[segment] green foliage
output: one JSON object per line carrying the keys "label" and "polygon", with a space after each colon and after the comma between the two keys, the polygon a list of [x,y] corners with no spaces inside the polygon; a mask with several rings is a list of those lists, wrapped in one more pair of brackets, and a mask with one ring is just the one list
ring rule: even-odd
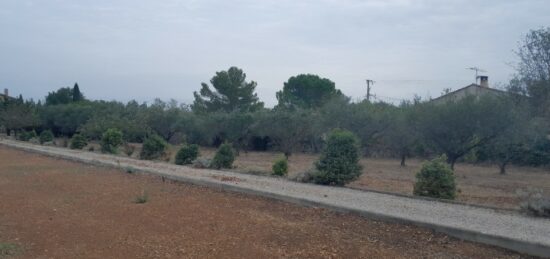
{"label": "green foliage", "polygon": [[331,101],[321,108],[322,127],[331,129],[336,127],[346,129],[352,132],[358,137],[365,152],[375,152],[388,147],[390,143],[381,143],[384,135],[391,134],[391,128],[399,116],[395,116],[396,107],[392,105],[384,103],[372,103],[366,100],[358,103],[351,103],[347,100],[342,100],[336,99]]}
{"label": "green foliage", "polygon": [[65,87],[57,90],[58,91],[49,92],[47,96],[46,97],[46,105],[50,105],[67,104],[73,101],[73,90],[69,87]]}
{"label": "green foliage", "polygon": [[55,105],[70,104],[68,103],[83,101],[84,97],[79,88],[78,84],[76,82],[73,88],[68,87],[64,87],[57,90],[58,91],[49,92],[47,96],[46,97],[46,105]]}
{"label": "green foliage", "polygon": [[44,144],[44,143],[53,141],[54,137],[54,136],[51,130],[46,130],[42,131],[39,137],[40,144]]}
{"label": "green foliage", "polygon": [[0,128],[3,126],[7,131],[8,135],[13,131],[17,132],[17,131],[25,128],[29,128],[34,127],[39,125],[39,121],[36,114],[36,110],[32,103],[28,102],[24,102],[21,100],[11,100],[0,103]]}
{"label": "green foliage", "polygon": [[19,140],[24,141],[28,141],[32,139],[37,137],[37,134],[35,130],[31,130],[29,131],[25,131],[23,132],[18,136]]}
{"label": "green foliage", "polygon": [[83,149],[88,143],[86,137],[80,134],[75,134],[71,139],[70,144],[70,148],[73,149]]}
{"label": "green foliage", "polygon": [[164,156],[168,147],[168,145],[165,140],[161,137],[157,135],[152,135],[145,140],[143,144],[142,149],[140,153],[140,158],[149,160],[158,159]]}
{"label": "green foliage", "polygon": [[414,186],[414,195],[422,196],[445,199],[455,199],[456,195],[456,187],[454,174],[450,167],[446,163],[446,156],[444,155],[440,157],[425,163],[423,165],[421,169],[416,176],[416,182]]}
{"label": "green foliage", "polygon": [[465,98],[457,101],[450,101],[438,104],[432,102],[422,105],[419,109],[420,113],[416,121],[419,132],[425,141],[435,149],[435,151],[445,153],[452,168],[457,160],[475,148],[486,144],[504,132],[512,125],[513,119],[513,113],[510,111],[514,108],[506,99],[493,96],[485,96],[479,97],[473,96],[469,96]]}
{"label": "green foliage", "polygon": [[254,116],[250,113],[234,112],[225,115],[222,122],[218,124],[220,128],[219,131],[224,133],[225,140],[233,144],[237,152],[248,144],[249,139],[254,121]]}
{"label": "green foliage", "polygon": [[326,145],[319,160],[315,164],[318,172],[313,176],[315,183],[329,185],[343,185],[357,179],[361,173],[361,166],[358,164],[359,160],[359,154],[358,141],[356,137],[352,132],[340,129],[336,129],[329,134]]}
{"label": "green foliage", "polygon": [[390,151],[392,156],[401,158],[401,166],[406,166],[406,158],[412,155],[419,140],[418,132],[415,127],[416,115],[416,107],[409,104],[402,104],[399,108],[390,110],[392,117],[389,121],[389,126],[381,134],[380,143],[384,145]]}
{"label": "green foliage", "polygon": [[192,145],[185,145],[177,152],[175,160],[175,164],[180,165],[192,164],[193,161],[198,157],[199,153],[199,146],[194,144],[190,144]]}
{"label": "green foliage", "polygon": [[[519,63],[514,67],[517,67],[517,72],[515,76],[510,82],[509,89],[528,102],[529,102],[532,116],[542,118],[548,123],[550,123],[550,27],[547,27],[529,31],[520,42],[519,47],[516,53],[519,59]],[[529,99],[524,97],[529,95]]]}
{"label": "green foliage", "polygon": [[147,125],[143,125],[143,123],[137,119],[125,117],[121,117],[118,115],[102,115],[100,116],[95,116],[90,119],[79,128],[79,131],[86,136],[91,139],[100,139],[102,135],[107,129],[111,128],[115,128],[119,129],[123,132],[124,140],[132,142],[142,142],[146,135],[150,134],[151,130]]}
{"label": "green foliage", "polygon": [[272,174],[278,176],[283,176],[287,175],[288,171],[288,161],[286,157],[281,157],[275,161],[272,167]]}
{"label": "green foliage", "polygon": [[20,246],[16,244],[10,243],[0,243],[0,258],[10,257],[18,255],[21,251],[22,250]]}
{"label": "green foliage", "polygon": [[118,153],[118,148],[123,142],[123,133],[119,130],[115,128],[111,128],[104,132],[103,136],[102,137],[100,145],[101,145],[101,151],[104,153],[110,153],[114,154]]}
{"label": "green foliage", "polygon": [[253,133],[257,136],[267,136],[276,149],[282,152],[288,157],[299,148],[305,149],[305,146],[309,146],[313,149],[318,149],[320,145],[320,141],[319,137],[322,133],[322,129],[319,125],[320,118],[318,113],[311,110],[306,110],[298,109],[294,111],[279,109],[269,112],[256,113],[255,122],[252,127]]}
{"label": "green foliage", "polygon": [[103,113],[98,107],[90,103],[82,102],[77,103],[72,103],[61,105],[52,105],[39,107],[38,110],[43,127],[49,128],[57,135],[72,135],[76,133],[79,127],[87,122],[94,114],[98,115]]}
{"label": "green foliage", "polygon": [[197,159],[193,161],[192,166],[195,168],[205,169],[206,168],[211,168],[212,166],[212,162],[210,159],[202,158],[197,158]]}
{"label": "green foliage", "polygon": [[306,74],[301,74],[290,78],[284,84],[283,90],[276,93],[276,96],[279,103],[277,107],[284,108],[290,108],[294,107],[307,108],[316,108],[321,107],[324,103],[333,98],[339,97],[343,97],[341,91],[335,88],[335,83],[328,79],[319,77],[318,75]]}
{"label": "green foliage", "polygon": [[233,149],[230,144],[226,143],[223,143],[219,148],[211,162],[211,167],[216,169],[227,168],[232,168],[232,165],[235,159],[235,155],[233,151]]}
{"label": "green foliage", "polygon": [[193,111],[198,112],[207,112],[226,111],[224,112],[240,111],[244,112],[249,111],[255,111],[260,109],[263,107],[263,103],[259,101],[258,97],[254,92],[257,84],[253,81],[249,82],[246,81],[246,74],[240,69],[236,67],[231,67],[226,71],[215,72],[217,73],[210,81],[214,89],[213,91],[206,83],[202,83],[202,87],[199,93],[195,92],[194,93],[195,100],[192,106]]}
{"label": "green foliage", "polygon": [[76,83],[75,83],[72,90],[72,101],[75,102],[83,101],[84,99],[84,97],[79,88],[78,84]]}
{"label": "green foliage", "polygon": [[143,204],[148,202],[149,201],[149,197],[147,192],[144,190],[145,191],[141,191],[143,192],[135,198],[134,202],[138,204]]}

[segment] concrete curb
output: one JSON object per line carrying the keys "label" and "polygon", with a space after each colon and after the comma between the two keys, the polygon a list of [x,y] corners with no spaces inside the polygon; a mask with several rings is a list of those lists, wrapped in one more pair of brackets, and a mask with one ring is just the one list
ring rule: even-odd
{"label": "concrete curb", "polygon": [[[259,196],[306,206],[321,207],[336,211],[348,213],[355,213],[365,217],[383,221],[408,224],[432,229],[435,231],[447,234],[451,236],[466,240],[492,245],[519,252],[531,255],[543,257],[550,257],[550,245],[527,241],[510,237],[497,236],[486,233],[456,227],[446,226],[434,223],[416,221],[403,217],[399,217],[347,206],[332,204],[293,196],[270,192],[266,190],[254,190],[246,187],[238,186],[212,179],[198,179],[182,175],[170,175],[159,170],[142,166],[128,166],[137,172],[159,176],[172,180],[203,186],[236,192]],[[17,145],[0,141],[0,144],[10,147],[26,151],[66,160],[99,166],[104,166],[119,169],[125,169],[119,165],[119,161],[115,162],[109,162],[64,155],[36,149],[31,146],[25,146]]]}

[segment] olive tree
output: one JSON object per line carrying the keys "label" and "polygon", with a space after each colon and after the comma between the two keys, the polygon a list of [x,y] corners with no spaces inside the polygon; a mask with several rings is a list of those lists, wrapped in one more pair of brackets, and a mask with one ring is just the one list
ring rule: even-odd
{"label": "olive tree", "polygon": [[446,154],[448,162],[453,170],[457,160],[475,148],[484,145],[504,132],[510,126],[513,119],[509,110],[514,107],[507,102],[505,98],[500,98],[496,96],[485,96],[481,97],[471,96],[467,96],[466,98],[455,101],[450,101],[440,104],[436,104],[431,102],[423,105],[420,110],[421,114],[418,118],[418,127],[421,137],[424,142],[429,144],[438,152],[442,152]]}

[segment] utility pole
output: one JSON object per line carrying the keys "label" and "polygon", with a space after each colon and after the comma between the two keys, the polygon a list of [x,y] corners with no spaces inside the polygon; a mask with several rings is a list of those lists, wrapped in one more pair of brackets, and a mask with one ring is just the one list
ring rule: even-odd
{"label": "utility pole", "polygon": [[366,79],[367,87],[367,101],[370,101],[370,99],[371,93],[370,95],[371,87],[371,83],[373,86],[375,81],[368,79]]}

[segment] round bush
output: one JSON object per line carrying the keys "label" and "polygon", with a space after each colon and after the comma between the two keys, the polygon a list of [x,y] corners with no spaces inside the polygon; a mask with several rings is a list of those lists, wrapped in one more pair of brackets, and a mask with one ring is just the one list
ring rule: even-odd
{"label": "round bush", "polygon": [[49,130],[44,130],[46,131],[42,131],[39,137],[40,144],[44,144],[44,143],[53,141],[54,137],[53,132]]}
{"label": "round bush", "polygon": [[287,175],[288,171],[288,162],[285,156],[281,158],[277,159],[274,163],[272,167],[272,174],[278,176],[283,176]]}
{"label": "round bush", "polygon": [[175,164],[180,165],[192,164],[193,161],[198,157],[199,153],[199,149],[198,145],[192,144],[190,145],[185,145],[177,152],[175,160]]}
{"label": "round bush", "polygon": [[37,136],[36,132],[33,130],[29,131],[25,131],[18,135],[19,140],[24,141],[28,141],[32,139],[32,138],[36,138]]}
{"label": "round bush", "polygon": [[213,159],[211,163],[211,167],[218,169],[225,168],[231,168],[233,163],[235,159],[235,156],[232,148],[230,144],[225,143],[220,146]]}
{"label": "round bush", "polygon": [[424,163],[421,169],[416,176],[416,182],[414,186],[414,195],[422,196],[445,199],[454,199],[456,196],[456,187],[454,174],[446,162],[446,157],[445,155],[428,162]]}
{"label": "round bush", "polygon": [[149,137],[143,142],[143,144],[142,149],[140,153],[140,158],[149,160],[158,159],[162,157],[166,154],[166,150],[168,147],[168,145],[165,140],[161,137],[157,135],[153,135]]}
{"label": "round bush", "polygon": [[85,136],[79,134],[75,134],[71,139],[70,144],[70,148],[73,149],[83,149],[88,143],[86,137],[83,137]]}
{"label": "round bush", "polygon": [[118,148],[123,142],[123,135],[121,131],[117,129],[112,128],[110,129],[109,129],[103,133],[100,145],[101,145],[101,151],[104,153],[110,153],[115,154],[118,152]]}
{"label": "round bush", "polygon": [[329,134],[326,145],[316,166],[317,172],[312,176],[315,183],[327,185],[343,185],[356,179],[361,175],[361,166],[358,164],[359,160],[359,153],[358,140],[352,132],[344,130],[336,129]]}

